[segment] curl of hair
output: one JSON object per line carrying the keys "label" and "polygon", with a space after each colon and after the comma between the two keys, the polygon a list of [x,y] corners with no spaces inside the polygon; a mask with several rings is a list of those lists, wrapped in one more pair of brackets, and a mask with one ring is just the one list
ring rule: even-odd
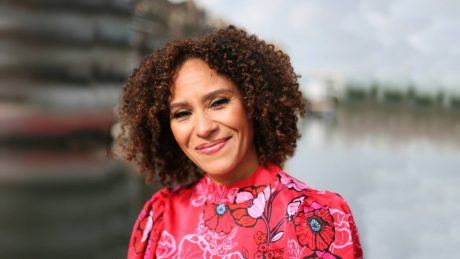
{"label": "curl of hair", "polygon": [[305,107],[297,80],[299,76],[295,74],[289,56],[254,35],[249,35],[245,30],[230,26],[224,29],[218,30],[200,38],[172,42],[148,55],[141,64],[129,77],[123,89],[119,114],[122,127],[128,132],[129,142],[124,149],[128,160],[134,160],[145,174],[146,182],[151,183],[158,178],[163,185],[184,184],[194,180],[202,174],[201,170],[186,157],[176,142],[170,128],[170,119],[168,103],[173,77],[180,66],[189,58],[198,58],[204,60],[209,66],[220,74],[229,78],[237,85],[242,94],[245,107],[249,117],[253,121],[254,133],[254,142],[260,164],[270,162],[282,166],[287,158],[294,153],[297,140],[300,136],[297,126],[298,117],[304,115]]}

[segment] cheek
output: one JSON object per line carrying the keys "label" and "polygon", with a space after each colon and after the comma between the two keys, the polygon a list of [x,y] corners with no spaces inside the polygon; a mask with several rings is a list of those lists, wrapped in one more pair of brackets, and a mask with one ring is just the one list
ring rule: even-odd
{"label": "cheek", "polygon": [[226,116],[228,124],[229,125],[233,128],[240,132],[245,134],[245,137],[249,137],[252,136],[252,124],[250,120],[248,118],[245,109],[242,107],[237,107]]}
{"label": "cheek", "polygon": [[187,146],[188,136],[187,130],[186,127],[181,126],[174,123],[171,123],[171,131],[175,139],[178,144],[182,149]]}

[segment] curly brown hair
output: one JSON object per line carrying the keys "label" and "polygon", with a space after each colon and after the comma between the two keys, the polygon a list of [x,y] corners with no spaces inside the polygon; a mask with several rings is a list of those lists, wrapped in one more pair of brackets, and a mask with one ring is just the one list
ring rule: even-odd
{"label": "curly brown hair", "polygon": [[170,128],[169,102],[170,88],[173,82],[173,77],[180,66],[189,58],[198,58],[203,60],[213,69],[232,80],[238,87],[242,94],[245,107],[249,118],[253,121],[254,133],[254,142],[260,164],[270,162],[282,166],[288,156],[292,156],[295,150],[297,140],[300,136],[297,126],[298,117],[305,114],[305,107],[298,83],[298,75],[294,72],[289,56],[254,35],[250,35],[242,29],[230,26],[196,39],[189,39],[171,42],[163,48],[156,50],[145,58],[139,67],[134,70],[124,86],[119,114],[122,126],[128,134],[129,144],[125,146],[126,159],[136,161],[146,178],[146,182],[151,183],[158,178],[163,185],[182,184],[195,180],[202,174],[201,170],[186,157],[176,142]]}

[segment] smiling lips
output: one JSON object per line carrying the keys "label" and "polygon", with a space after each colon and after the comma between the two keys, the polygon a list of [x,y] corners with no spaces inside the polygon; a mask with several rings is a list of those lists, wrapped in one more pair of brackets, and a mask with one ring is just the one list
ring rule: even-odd
{"label": "smiling lips", "polygon": [[205,143],[200,145],[195,148],[198,152],[207,155],[211,155],[218,152],[219,151],[224,147],[227,142],[231,137],[227,137],[229,138],[223,138],[209,143]]}

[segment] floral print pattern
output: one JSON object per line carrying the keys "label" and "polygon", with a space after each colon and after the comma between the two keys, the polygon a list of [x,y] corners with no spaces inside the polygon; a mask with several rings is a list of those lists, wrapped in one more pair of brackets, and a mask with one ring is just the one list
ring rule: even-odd
{"label": "floral print pattern", "polygon": [[275,165],[270,164],[265,167],[260,166],[250,178],[228,186],[218,185],[205,176],[194,185],[173,190],[165,189],[154,195],[141,212],[134,226],[128,253],[128,259],[173,258],[326,258],[363,258],[356,226],[348,206],[341,196],[331,192],[315,190],[285,173]]}
{"label": "floral print pattern", "polygon": [[237,224],[241,226],[246,228],[254,226],[261,217],[265,209],[265,203],[267,199],[270,195],[270,187],[264,186],[263,185],[255,187],[253,186],[243,188],[237,193],[235,199],[235,203],[229,205],[232,215],[235,219]]}
{"label": "floral print pattern", "polygon": [[215,204],[206,204],[204,207],[204,218],[206,226],[210,229],[215,231],[219,233],[223,233],[228,234],[233,228],[235,224],[235,220],[231,215],[227,205],[221,204]]}
{"label": "floral print pattern", "polygon": [[138,218],[133,230],[130,243],[128,258],[133,259],[150,258],[151,252],[156,249],[156,243],[158,240],[159,234],[163,225],[164,205],[164,200],[166,193],[165,189],[155,194],[155,195],[151,200],[146,203]]}
{"label": "floral print pattern", "polygon": [[302,212],[298,213],[294,221],[295,229],[299,243],[304,246],[306,246],[312,250],[319,250],[323,251],[329,247],[334,239],[335,234],[332,216],[330,214],[328,209],[317,209],[306,213]]}

